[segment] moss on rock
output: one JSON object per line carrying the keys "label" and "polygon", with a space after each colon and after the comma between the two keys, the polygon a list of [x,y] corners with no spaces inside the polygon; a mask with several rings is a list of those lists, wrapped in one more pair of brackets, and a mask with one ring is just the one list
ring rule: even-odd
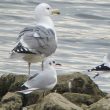
{"label": "moss on rock", "polygon": [[[25,75],[17,75],[13,74],[3,75],[0,77],[0,95],[1,101],[0,106],[0,110],[21,110],[19,109],[26,110],[88,110],[87,106],[91,105],[89,108],[89,110],[103,110],[100,108],[107,107],[107,101],[109,101],[109,99],[104,98],[104,99],[100,99],[105,101],[104,104],[106,105],[101,105],[102,102],[99,101],[98,100],[106,95],[105,94],[105,93],[101,91],[95,83],[91,80],[89,76],[79,73],[72,73],[74,74],[64,75],[58,76],[58,83],[54,89],[53,88],[52,92],[55,91],[61,94],[53,93],[49,93],[52,91],[47,92],[44,98],[43,95],[43,91],[35,91],[27,95],[20,94],[16,93],[10,93],[9,91],[13,92],[17,91],[21,89],[21,85],[27,80],[27,76]],[[71,82],[71,88],[69,88],[68,83],[69,82]],[[95,105],[95,102],[98,101],[99,103]],[[62,94],[63,96],[59,95]],[[105,110],[107,109],[102,109]],[[92,104],[93,102],[94,104]],[[107,110],[109,110],[108,108]],[[98,106],[98,109],[97,107]]]}
{"label": "moss on rock", "polygon": [[2,110],[20,110],[22,107],[22,96],[18,94],[9,92],[4,96],[3,97],[1,101],[1,103],[0,110],[4,109]]}
{"label": "moss on rock", "polygon": [[21,89],[21,85],[27,80],[27,76],[25,75],[19,75],[13,74],[14,78],[15,78],[13,82],[10,86],[9,90],[7,91],[13,92],[17,91]]}
{"label": "moss on rock", "polygon": [[74,104],[70,102],[65,98],[59,94],[55,93],[51,93],[45,97],[44,98],[41,103],[40,103],[36,105],[26,107],[27,109],[28,110],[83,110],[83,109]]}
{"label": "moss on rock", "polygon": [[91,105],[90,105],[88,110],[110,110],[110,94],[107,95],[107,96],[101,99],[97,102]]}
{"label": "moss on rock", "polygon": [[90,105],[99,100],[99,98],[86,94],[74,93],[64,93],[63,96],[67,98],[67,99],[73,103],[74,103],[81,106],[83,104],[88,105],[86,106]]}
{"label": "moss on rock", "polygon": [[1,76],[0,79],[0,98],[3,98],[1,97],[7,93],[7,92],[12,91],[10,92],[14,91],[12,92],[19,90],[20,90],[21,85],[25,82],[23,81],[26,81],[27,78],[26,75],[22,75],[10,74],[5,74]]}
{"label": "moss on rock", "polygon": [[22,94],[24,99],[23,100],[24,104],[23,102],[23,106],[27,106],[37,103],[43,99],[44,95],[44,91],[36,91],[38,90],[31,92],[33,93],[28,94],[24,95],[26,94]]}
{"label": "moss on rock", "polygon": [[105,93],[100,90],[96,84],[92,81],[88,75],[85,75],[81,73],[77,72],[69,75],[64,75],[58,76],[58,84],[56,86],[53,90],[54,91],[55,89],[58,93],[62,93],[69,92],[69,89],[68,82],[71,81],[71,92],[78,93],[82,93],[92,95],[93,95],[100,97],[98,96],[102,97],[105,96]]}
{"label": "moss on rock", "polygon": [[15,78],[12,74],[6,75],[5,74],[1,76],[0,79],[0,97],[1,97],[7,93],[12,83],[14,82]]}

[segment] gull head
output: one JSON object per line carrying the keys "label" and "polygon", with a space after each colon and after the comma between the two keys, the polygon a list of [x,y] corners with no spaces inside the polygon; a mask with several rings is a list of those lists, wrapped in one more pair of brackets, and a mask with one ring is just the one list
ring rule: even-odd
{"label": "gull head", "polygon": [[35,14],[38,16],[48,16],[53,15],[56,14],[54,15],[60,14],[59,10],[57,9],[52,9],[52,7],[46,3],[40,3],[40,4],[36,6],[35,10]]}
{"label": "gull head", "polygon": [[37,5],[35,9],[36,24],[37,25],[43,26],[43,27],[52,29],[55,33],[55,31],[54,24],[52,18],[51,20],[51,15],[61,14],[60,13],[58,9],[54,9],[49,5],[46,3],[42,3],[38,5]]}
{"label": "gull head", "polygon": [[45,66],[43,67],[48,67],[53,66],[53,67],[57,66],[61,66],[61,64],[59,63],[55,63],[57,62],[53,59],[47,58],[49,59],[45,59],[43,65]]}

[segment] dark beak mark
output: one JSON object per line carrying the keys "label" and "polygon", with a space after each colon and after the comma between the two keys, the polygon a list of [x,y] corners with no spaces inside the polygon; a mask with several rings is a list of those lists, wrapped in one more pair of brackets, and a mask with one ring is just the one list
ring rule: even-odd
{"label": "dark beak mark", "polygon": [[63,66],[59,63],[54,64],[56,65],[59,66]]}

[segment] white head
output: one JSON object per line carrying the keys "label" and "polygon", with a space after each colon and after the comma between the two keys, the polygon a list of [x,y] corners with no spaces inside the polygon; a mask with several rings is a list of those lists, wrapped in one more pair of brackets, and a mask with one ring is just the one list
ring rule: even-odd
{"label": "white head", "polygon": [[52,28],[53,24],[53,23],[50,17],[52,15],[56,14],[60,14],[59,10],[57,9],[58,10],[54,9],[51,9],[53,8],[49,5],[45,3],[40,3],[42,4],[37,5],[35,9],[35,12],[37,23],[39,22],[39,26],[40,25],[46,26],[47,24],[51,26]]}
{"label": "white head", "polygon": [[38,16],[50,16],[51,14],[51,8],[52,10],[51,6],[45,3],[40,3],[42,4],[37,5],[35,9],[35,14]]}
{"label": "white head", "polygon": [[48,58],[49,59],[45,59],[43,63],[44,69],[49,67],[53,67],[57,65],[62,65],[60,64],[55,62],[55,60]]}

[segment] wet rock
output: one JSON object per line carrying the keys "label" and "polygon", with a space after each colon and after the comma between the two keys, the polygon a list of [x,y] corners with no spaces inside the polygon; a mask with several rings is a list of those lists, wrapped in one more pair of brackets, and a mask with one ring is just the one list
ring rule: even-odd
{"label": "wet rock", "polygon": [[[95,110],[94,107],[96,105],[92,104],[97,101],[101,98],[105,96],[105,93],[102,92],[95,83],[91,80],[89,76],[79,73],[74,73],[70,75],[66,75],[58,76],[58,83],[54,89],[53,88],[52,92],[55,91],[59,93],[61,93],[60,94],[54,93],[49,93],[52,91],[47,91],[45,95],[45,97],[43,97],[43,92],[45,91],[35,91],[27,95],[26,95],[19,93],[10,93],[10,91],[13,92],[17,91],[21,89],[21,85],[27,80],[27,76],[25,75],[17,75],[13,74],[3,75],[0,77],[0,100],[1,98],[0,106],[0,110],[41,110],[88,110],[88,106],[91,105],[89,108],[91,110]],[[68,86],[68,82],[72,83]],[[62,96],[60,95],[61,94],[62,94]],[[96,110],[98,110],[97,108]],[[105,110],[104,108],[103,110]]]}
{"label": "wet rock", "polygon": [[[77,93],[82,93],[86,94],[93,95],[100,97],[106,96],[104,95],[106,94],[102,92],[95,83],[91,80],[89,76],[83,74],[76,72],[78,73],[74,73],[69,75],[62,75],[58,77],[58,84],[56,86],[53,90],[54,91],[55,89],[58,93],[62,93],[69,92],[71,88],[71,93],[72,92]],[[71,82],[71,87],[69,90],[68,82]]]}
{"label": "wet rock", "polygon": [[13,83],[15,78],[14,77],[13,75],[5,75],[5,74],[1,76],[0,79],[0,97],[1,97],[7,93],[9,89],[11,84]]}
{"label": "wet rock", "polygon": [[92,104],[97,101],[98,101],[99,98],[86,94],[74,93],[64,93],[63,96],[67,98],[67,99],[73,103],[74,103],[81,106],[82,104],[87,105],[87,106]]}
{"label": "wet rock", "polygon": [[88,110],[88,106],[84,104],[83,103],[80,107],[84,109],[82,110]]}
{"label": "wet rock", "polygon": [[3,95],[4,95],[9,91],[14,91],[12,92],[19,90],[21,86],[23,83],[27,78],[25,75],[21,75],[9,74],[5,74],[1,76],[0,79],[0,97],[1,99]]}
{"label": "wet rock", "polygon": [[107,95],[107,96],[101,99],[97,102],[91,105],[90,106],[88,110],[110,110],[110,94]]}
{"label": "wet rock", "polygon": [[13,74],[14,78],[14,82],[10,85],[10,87],[8,91],[12,92],[19,91],[21,89],[21,85],[27,80],[27,76],[25,75],[19,75]]}
{"label": "wet rock", "polygon": [[13,93],[9,92],[4,96],[3,97],[0,104],[0,110],[20,110],[22,107],[22,96],[16,93]]}
{"label": "wet rock", "polygon": [[61,94],[67,92],[69,92],[68,87],[68,83],[67,82],[61,83],[63,82],[59,83],[58,83],[52,91],[52,92],[56,92],[55,91]]}
{"label": "wet rock", "polygon": [[59,94],[55,93],[51,93],[45,97],[44,98],[41,102],[36,105],[32,105],[24,108],[25,110],[27,107],[27,110],[83,110],[83,109],[74,104],[70,102],[65,98]]}
{"label": "wet rock", "polygon": [[[26,94],[22,94],[23,98],[23,103],[24,101],[23,106],[27,106],[37,103],[41,100],[43,99],[44,95],[44,91],[40,90],[36,90],[36,91],[31,92],[33,93],[28,94],[24,95]],[[49,92],[45,92],[45,95],[49,94],[47,93]]]}

